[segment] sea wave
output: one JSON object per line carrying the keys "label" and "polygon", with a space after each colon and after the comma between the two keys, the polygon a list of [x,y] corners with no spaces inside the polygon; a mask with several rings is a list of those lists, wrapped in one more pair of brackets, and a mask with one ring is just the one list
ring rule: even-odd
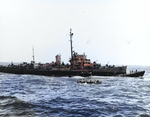
{"label": "sea wave", "polygon": [[26,116],[24,115],[29,116],[34,116],[35,114],[33,110],[32,111],[33,105],[23,101],[17,99],[16,97],[12,96],[0,96],[0,116]]}
{"label": "sea wave", "polygon": [[109,103],[104,101],[91,100],[83,98],[74,98],[66,99],[59,97],[56,98],[48,101],[42,101],[42,100],[37,103],[33,104],[35,105],[38,112],[37,114],[45,116],[61,116],[70,117],[70,116],[77,117],[75,116],[82,117],[96,117],[94,116],[101,117],[106,117],[110,116],[115,117],[123,117],[136,115],[135,116],[139,115],[139,113],[146,112],[147,110],[142,108],[142,107],[134,105],[135,104],[128,104],[124,103],[116,102],[112,104]]}

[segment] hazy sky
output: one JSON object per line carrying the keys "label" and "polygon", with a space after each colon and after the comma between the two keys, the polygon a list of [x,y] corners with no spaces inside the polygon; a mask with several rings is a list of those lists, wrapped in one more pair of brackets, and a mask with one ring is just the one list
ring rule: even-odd
{"label": "hazy sky", "polygon": [[70,55],[70,51],[69,32],[71,27],[73,32],[73,44],[74,50],[81,54],[85,53],[92,62],[98,60],[97,62],[103,64],[108,63],[112,65],[150,65],[150,0],[1,0],[0,3],[0,62],[21,62],[25,61],[30,62],[32,59],[32,46],[34,46],[35,58],[36,62],[48,62],[55,61],[55,54],[61,54],[62,61],[68,62]]}

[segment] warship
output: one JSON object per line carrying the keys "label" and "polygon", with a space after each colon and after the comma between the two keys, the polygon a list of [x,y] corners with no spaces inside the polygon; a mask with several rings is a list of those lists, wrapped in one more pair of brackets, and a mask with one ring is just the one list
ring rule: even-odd
{"label": "warship", "polygon": [[72,43],[72,39],[73,35],[71,28],[70,30],[70,39],[71,53],[71,57],[69,61],[70,62],[69,64],[65,64],[63,61],[61,64],[61,55],[59,54],[54,57],[56,57],[56,61],[54,62],[42,64],[43,63],[35,63],[34,56],[34,48],[33,51],[33,59],[31,62],[31,63],[24,62],[20,64],[16,65],[15,65],[12,63],[7,66],[0,65],[0,72],[18,74],[28,74],[37,75],[56,76],[70,76],[68,77],[75,76],[117,76],[121,75],[127,77],[136,77],[143,76],[145,72],[146,71],[143,71],[137,72],[131,75],[126,73],[127,66],[118,66],[105,64],[107,65],[103,66],[100,64],[95,62],[94,60],[93,64],[90,59],[87,59],[87,56],[84,54],[78,54],[77,52],[73,51]]}

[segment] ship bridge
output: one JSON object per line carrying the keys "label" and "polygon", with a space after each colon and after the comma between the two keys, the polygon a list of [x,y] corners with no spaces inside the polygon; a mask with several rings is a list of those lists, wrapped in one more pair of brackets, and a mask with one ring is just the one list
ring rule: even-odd
{"label": "ship bridge", "polygon": [[77,54],[79,53],[74,52],[72,60],[72,65],[73,69],[84,69],[88,68],[88,70],[91,66],[91,69],[93,65],[90,60],[91,59],[87,59],[85,53],[80,55]]}

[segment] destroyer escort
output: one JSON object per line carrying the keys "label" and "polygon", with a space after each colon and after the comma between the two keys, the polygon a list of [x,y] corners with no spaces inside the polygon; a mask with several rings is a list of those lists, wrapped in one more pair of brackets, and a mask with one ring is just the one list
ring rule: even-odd
{"label": "destroyer escort", "polygon": [[[35,63],[34,56],[34,50],[33,53],[33,61],[31,61],[31,63],[24,62],[18,65],[14,65],[12,62],[10,65],[6,66],[1,65],[0,68],[0,72],[10,73],[19,74],[30,74],[39,75],[58,76],[97,76],[117,76],[119,75],[128,76],[126,73],[127,66],[118,66],[112,65],[112,66],[107,64],[104,66],[95,62],[92,63],[87,57],[85,54],[78,54],[77,52],[73,51],[72,42],[73,33],[72,32],[70,28],[70,38],[71,52],[71,56],[70,61],[69,59],[70,64],[61,63],[61,55],[56,55],[56,62],[44,63],[46,64],[39,63]],[[146,71],[142,71],[143,74],[139,74],[138,76],[143,76],[145,72]],[[137,73],[136,76],[137,78]]]}

